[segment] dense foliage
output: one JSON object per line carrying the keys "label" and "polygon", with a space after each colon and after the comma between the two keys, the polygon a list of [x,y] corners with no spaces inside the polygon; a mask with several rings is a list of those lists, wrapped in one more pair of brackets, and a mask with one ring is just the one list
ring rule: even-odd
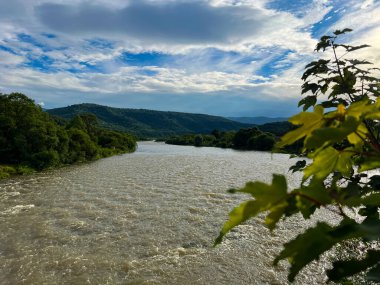
{"label": "dense foliage", "polygon": [[[0,177],[5,177],[16,172],[27,172],[31,169],[39,170],[59,165],[85,161],[121,153],[134,151],[136,142],[132,135],[98,128],[96,116],[89,114],[83,114],[75,117],[67,123],[46,113],[28,97],[20,93],[13,93],[8,95],[0,95],[0,164],[4,164],[0,168]],[[17,166],[16,169],[10,166]]]}
{"label": "dense foliage", "polygon": [[256,127],[249,128],[241,129],[236,132],[232,131],[228,132],[223,132],[215,130],[210,134],[206,135],[196,134],[192,134],[180,136],[176,136],[166,140],[166,143],[171,144],[182,145],[205,146],[209,146],[227,148],[232,148],[244,150],[272,150],[275,143],[275,137],[273,134],[261,131]]}
{"label": "dense foliage", "polygon": [[[372,75],[375,68],[364,68],[370,62],[348,58],[352,51],[367,47],[366,45],[354,46],[339,43],[339,36],[352,30],[348,29],[335,31],[331,36],[322,37],[315,51],[328,51],[332,59],[321,59],[308,64],[302,78],[305,82],[302,87],[302,93],[310,94],[300,101],[299,105],[303,107],[304,111],[292,117],[289,121],[299,127],[282,137],[277,147],[283,147],[299,140],[303,140],[303,152],[310,160],[300,160],[290,169],[303,172],[303,178],[298,188],[289,190],[286,179],[283,175],[274,174],[272,184],[257,182],[249,182],[242,188],[231,191],[249,194],[254,198],[243,203],[230,213],[230,218],[225,224],[215,243],[221,242],[223,237],[234,227],[261,213],[266,214],[265,223],[271,231],[275,228],[278,221],[299,213],[306,219],[310,218],[318,207],[336,214],[336,219],[330,223],[320,222],[303,232],[286,244],[273,263],[277,264],[280,260],[287,259],[290,264],[289,281],[293,281],[300,270],[327,251],[339,245],[343,250],[348,243],[351,248],[362,248],[357,253],[348,259],[334,261],[327,273],[329,280],[340,281],[358,273],[369,281],[380,282],[380,252],[379,248],[380,228],[379,214],[380,200],[380,176],[376,170],[380,167],[380,134],[379,130],[380,110],[380,80]],[[310,107],[315,107],[312,112],[307,111]]]}
{"label": "dense foliage", "polygon": [[138,109],[131,109],[115,108],[92,104],[80,104],[66,107],[48,110],[50,114],[56,115],[67,119],[71,119],[79,114],[88,113],[94,114],[99,120],[100,126],[110,129],[120,131],[129,132],[140,138],[165,138],[176,135],[180,135],[193,133],[194,134],[201,133],[206,134],[211,132],[215,129],[222,131],[238,130],[246,127],[250,127],[250,125],[232,121],[222,117],[199,114],[195,114],[175,112],[168,112]]}
{"label": "dense foliage", "polygon": [[290,123],[286,121],[282,122],[278,122],[266,123],[262,125],[258,126],[257,126],[261,131],[271,133],[279,137],[283,136],[283,135],[292,130],[296,128]]}

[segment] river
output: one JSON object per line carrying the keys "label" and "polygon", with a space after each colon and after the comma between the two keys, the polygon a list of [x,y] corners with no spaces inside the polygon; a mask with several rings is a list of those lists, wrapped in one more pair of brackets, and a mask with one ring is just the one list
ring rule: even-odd
{"label": "river", "polygon": [[[257,218],[231,232],[217,248],[212,247],[213,241],[227,217],[228,212],[242,200],[243,196],[228,194],[226,189],[242,186],[248,180],[271,181],[271,173],[288,174],[290,186],[297,186],[300,176],[289,176],[288,167],[294,163],[286,154],[272,154],[264,152],[243,152],[226,149],[166,145],[162,143],[140,142],[136,153],[112,157],[93,162],[0,181],[0,284],[192,284],[286,284],[287,262],[282,262],[277,268],[271,265],[274,257],[281,249],[281,243],[295,236],[306,224],[296,217],[281,223],[279,228],[271,233],[264,227],[262,219]],[[324,279],[323,273],[325,262],[319,261],[300,273],[295,284],[321,284]]]}

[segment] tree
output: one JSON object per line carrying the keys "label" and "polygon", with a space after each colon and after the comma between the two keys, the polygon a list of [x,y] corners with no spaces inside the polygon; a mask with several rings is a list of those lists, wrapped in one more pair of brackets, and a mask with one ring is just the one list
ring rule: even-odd
{"label": "tree", "polygon": [[34,102],[26,96],[20,93],[12,93],[8,95],[0,95],[0,153],[1,161],[7,163],[26,163],[31,165],[38,169],[45,168],[51,166],[56,165],[58,161],[56,149],[59,142],[57,135],[59,127],[50,118],[48,114],[42,111],[41,107],[37,106]]}
{"label": "tree", "polygon": [[[379,129],[380,111],[380,80],[372,75],[375,68],[362,68],[372,63],[367,61],[347,58],[353,51],[367,47],[367,45],[353,46],[339,43],[339,36],[352,31],[349,29],[335,31],[332,36],[323,36],[316,47],[316,51],[331,52],[332,58],[314,61],[307,65],[303,77],[302,94],[308,94],[298,104],[303,107],[303,111],[288,120],[298,127],[283,136],[276,147],[281,148],[288,146],[299,140],[303,142],[302,156],[307,156],[312,161],[300,160],[290,170],[303,172],[303,178],[298,188],[288,189],[286,178],[282,175],[274,174],[272,184],[267,184],[260,182],[249,182],[243,188],[230,190],[251,195],[253,199],[249,200],[232,210],[215,243],[220,243],[222,239],[232,228],[261,213],[266,213],[265,223],[270,230],[274,230],[278,221],[299,213],[308,220],[317,208],[324,208],[337,214],[340,218],[340,222],[334,226],[319,221],[315,226],[308,229],[286,244],[274,261],[276,265],[280,260],[287,259],[290,264],[288,279],[292,282],[300,270],[324,253],[338,244],[350,243],[355,246],[361,243],[367,244],[366,251],[361,255],[348,260],[336,260],[327,272],[329,280],[340,281],[361,272],[368,281],[380,282],[380,252],[375,245],[379,242],[380,234],[379,210],[380,204],[380,175],[368,171],[380,168],[380,133]],[[357,210],[362,219],[353,219],[353,210]],[[313,111],[307,111],[310,107],[314,107]]]}
{"label": "tree", "polygon": [[244,129],[240,129],[236,134],[233,140],[234,147],[238,149],[246,149],[248,145],[248,142],[250,138],[255,137],[263,133],[256,127],[252,127],[254,128]]}
{"label": "tree", "polygon": [[194,145],[198,147],[202,146],[203,140],[203,136],[201,135],[196,135],[194,138]]}
{"label": "tree", "polygon": [[247,143],[247,149],[257,150],[264,151],[268,151],[272,150],[272,149],[275,144],[275,139],[273,135],[268,133],[262,133],[258,135],[250,138]]}

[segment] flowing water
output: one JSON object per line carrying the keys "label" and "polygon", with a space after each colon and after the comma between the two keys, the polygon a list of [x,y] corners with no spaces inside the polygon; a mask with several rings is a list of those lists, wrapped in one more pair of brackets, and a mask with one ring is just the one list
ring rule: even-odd
{"label": "flowing water", "polygon": [[[0,284],[209,284],[286,284],[287,265],[285,261],[276,267],[272,267],[273,258],[281,249],[281,243],[291,238],[305,226],[297,217],[280,224],[279,229],[271,233],[263,226],[262,218],[257,218],[231,232],[219,247],[213,248],[212,244],[227,216],[228,212],[245,197],[225,193],[228,188],[242,186],[248,180],[271,181],[271,173],[282,173],[288,175],[290,186],[297,186],[300,177],[289,175],[288,167],[294,163],[288,155],[259,152],[242,152],[224,149],[166,145],[161,143],[142,142],[135,153],[103,159],[98,161],[0,181]],[[301,272],[295,284],[319,284],[324,281],[323,272],[326,263],[321,261]]]}

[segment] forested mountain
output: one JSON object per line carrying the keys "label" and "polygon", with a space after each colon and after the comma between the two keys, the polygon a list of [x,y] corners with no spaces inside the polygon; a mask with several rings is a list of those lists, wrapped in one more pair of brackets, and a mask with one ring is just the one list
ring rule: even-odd
{"label": "forested mountain", "polygon": [[287,121],[288,119],[289,118],[282,117],[278,117],[274,118],[262,116],[257,116],[259,117],[228,117],[226,118],[237,122],[248,124],[259,125],[260,125],[268,123],[279,122]]}
{"label": "forested mountain", "polygon": [[175,135],[194,133],[209,133],[216,129],[220,131],[238,130],[242,128],[247,128],[249,125],[233,121],[222,117],[200,114],[195,114],[175,112],[156,111],[141,109],[132,109],[116,108],[92,104],[79,104],[66,107],[47,110],[50,114],[62,117],[66,119],[70,119],[79,114],[84,113],[90,113],[96,115],[101,126],[111,129],[130,132],[141,138],[160,138]]}

